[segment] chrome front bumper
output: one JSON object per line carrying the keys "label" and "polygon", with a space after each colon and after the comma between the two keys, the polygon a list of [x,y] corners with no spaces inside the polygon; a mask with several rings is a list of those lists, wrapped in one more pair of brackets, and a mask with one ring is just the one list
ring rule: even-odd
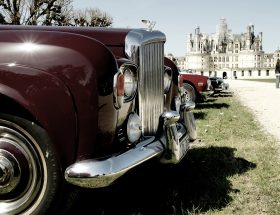
{"label": "chrome front bumper", "polygon": [[[138,143],[135,147],[124,152],[104,159],[90,159],[76,162],[67,168],[65,172],[65,179],[70,183],[81,187],[92,188],[105,187],[113,183],[118,178],[134,167],[154,157],[158,157],[162,163],[171,163],[175,164],[181,161],[181,160],[185,155],[189,147],[189,135],[186,126],[179,122],[180,114],[174,111],[172,111],[163,113],[160,118],[159,128],[156,137],[151,137],[142,142]],[[189,102],[181,105],[181,118],[183,122],[187,121],[186,117],[190,114],[190,112],[195,106],[193,102]]]}

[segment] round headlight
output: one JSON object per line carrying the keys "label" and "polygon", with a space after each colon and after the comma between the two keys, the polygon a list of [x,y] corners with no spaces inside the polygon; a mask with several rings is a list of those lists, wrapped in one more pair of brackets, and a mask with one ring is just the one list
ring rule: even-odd
{"label": "round headlight", "polygon": [[127,134],[128,140],[132,143],[136,142],[141,137],[142,129],[142,125],[140,117],[136,114],[135,113],[131,113],[128,117],[127,126]]}
{"label": "round headlight", "polygon": [[164,93],[168,93],[170,89],[172,80],[172,74],[171,69],[167,68],[166,70],[165,68],[164,77]]}
{"label": "round headlight", "polygon": [[128,68],[124,70],[124,90],[125,100],[129,100],[133,98],[136,92],[137,87],[137,83],[136,78],[133,72]]}

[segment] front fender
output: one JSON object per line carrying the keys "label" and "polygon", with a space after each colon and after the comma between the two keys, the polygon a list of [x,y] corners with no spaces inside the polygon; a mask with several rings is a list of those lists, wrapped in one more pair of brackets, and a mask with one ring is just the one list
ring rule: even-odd
{"label": "front fender", "polygon": [[[75,154],[76,126],[76,116],[72,98],[67,88],[55,77],[50,74],[40,70],[32,68],[27,68],[20,65],[2,65],[0,67],[0,93],[1,95],[9,98],[29,112],[33,117],[33,119],[45,129],[51,138],[59,152],[62,161],[65,162],[64,165],[73,162]],[[13,107],[4,108],[6,104],[1,104],[0,111]]]}
{"label": "front fender", "polygon": [[[107,151],[112,148],[112,141],[114,137],[117,122],[118,112],[114,107],[113,100],[113,82],[114,74],[118,72],[118,66],[115,58],[109,49],[103,44],[95,39],[72,32],[58,32],[53,28],[29,28],[27,26],[25,30],[4,30],[0,32],[0,62],[10,65],[21,65],[25,68],[34,68],[35,70],[44,71],[50,75],[47,77],[55,77],[69,89],[69,99],[72,95],[73,103],[70,107],[76,110],[77,118],[77,138],[76,140],[77,146],[71,146],[73,139],[69,143],[64,140],[64,134],[60,134],[63,141],[62,145],[73,148],[77,147],[76,159],[81,159],[92,156],[99,156],[101,151]],[[56,95],[50,87],[49,92],[49,98]],[[14,75],[18,82],[22,82],[22,77]],[[32,72],[24,78],[32,77]],[[8,83],[12,86],[18,83]],[[53,105],[57,105],[55,101]],[[67,140],[71,138],[67,136]]]}

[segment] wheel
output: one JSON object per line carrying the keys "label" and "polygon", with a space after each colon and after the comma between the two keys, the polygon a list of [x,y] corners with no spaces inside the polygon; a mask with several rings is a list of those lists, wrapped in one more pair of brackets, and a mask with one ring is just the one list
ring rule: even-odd
{"label": "wheel", "polygon": [[53,145],[45,130],[33,123],[22,118],[9,115],[0,114],[0,214],[41,214],[56,214],[51,210],[56,210],[56,206],[60,204],[58,201],[61,196],[63,176]]}
{"label": "wheel", "polygon": [[184,85],[184,87],[186,95],[186,101],[191,101],[196,102],[196,92],[193,86],[187,83],[182,84]]}

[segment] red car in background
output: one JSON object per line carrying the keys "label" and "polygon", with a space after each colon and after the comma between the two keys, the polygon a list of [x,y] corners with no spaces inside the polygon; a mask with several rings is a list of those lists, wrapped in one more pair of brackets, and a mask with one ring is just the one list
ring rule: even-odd
{"label": "red car in background", "polygon": [[211,84],[211,81],[208,76],[199,75],[195,74],[190,70],[181,70],[180,73],[183,80],[183,85],[186,92],[186,100],[188,101],[192,101],[196,102],[205,100],[206,98],[212,94],[213,94],[213,88]]}

